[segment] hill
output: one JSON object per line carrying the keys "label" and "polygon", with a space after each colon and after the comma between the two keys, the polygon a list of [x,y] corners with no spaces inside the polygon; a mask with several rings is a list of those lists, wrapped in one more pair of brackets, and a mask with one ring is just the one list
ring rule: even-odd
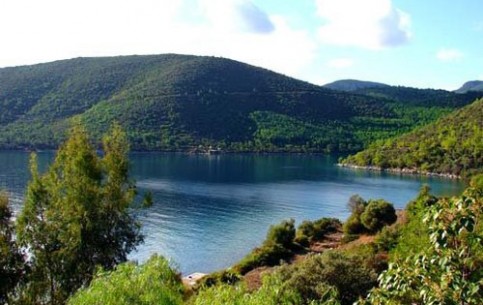
{"label": "hill", "polygon": [[483,91],[483,81],[476,80],[474,81],[469,81],[464,84],[463,85],[462,87],[454,91],[457,93],[465,93],[471,91]]}
{"label": "hill", "polygon": [[420,172],[426,172],[467,176],[483,171],[483,98],[439,120],[434,123],[397,138],[377,142],[367,149],[345,159],[342,163],[346,165],[369,166],[401,170],[408,169]]}
{"label": "hill", "polygon": [[[134,150],[192,150],[200,146],[206,147],[213,146],[232,151],[353,152],[361,149],[375,140],[388,138],[428,123],[445,114],[474,100],[475,93],[459,94],[448,92],[429,106],[422,103],[413,103],[388,96],[382,98],[373,94],[351,93],[331,90],[229,59],[169,54],[162,55],[95,58],[79,58],[35,65],[0,69],[0,148],[55,148],[65,137],[65,132],[73,118],[81,119],[97,140],[113,121],[119,121],[128,134]],[[457,103],[447,102],[457,98]]]}
{"label": "hill", "polygon": [[340,80],[327,84],[326,83],[323,87],[335,90],[351,92],[351,91],[355,91],[361,89],[379,87],[386,87],[390,86],[382,83],[367,81],[356,80],[350,79],[346,79],[344,80]]}

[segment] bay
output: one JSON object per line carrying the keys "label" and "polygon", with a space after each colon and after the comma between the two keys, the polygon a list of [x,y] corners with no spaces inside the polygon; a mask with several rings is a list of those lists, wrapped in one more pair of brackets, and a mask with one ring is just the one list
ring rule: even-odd
{"label": "bay", "polygon": [[[393,203],[398,208],[404,208],[407,202],[415,197],[423,184],[429,184],[434,194],[444,196],[456,195],[464,189],[463,182],[434,177],[403,176],[391,174],[346,169],[335,166],[337,158],[333,156],[315,155],[265,155],[245,154],[223,155],[197,155],[150,153],[132,153],[130,159],[132,164],[131,173],[141,194],[147,191],[153,192],[154,206],[135,212],[142,223],[146,242],[130,255],[130,259],[143,261],[155,252],[170,258],[182,273],[201,272],[210,272],[230,266],[263,241],[269,226],[293,217],[298,223],[306,219],[314,220],[323,217],[335,217],[345,220],[349,213],[346,204],[351,195],[358,194],[365,198],[383,198]],[[20,210],[28,179],[28,153],[15,151],[0,151],[0,188],[8,189],[15,211]],[[39,152],[38,157],[41,171],[45,170],[55,155],[51,152]]]}

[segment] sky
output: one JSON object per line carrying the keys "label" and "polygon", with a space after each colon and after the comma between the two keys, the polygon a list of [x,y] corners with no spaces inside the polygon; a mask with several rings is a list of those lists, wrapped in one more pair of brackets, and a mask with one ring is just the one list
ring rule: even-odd
{"label": "sky", "polygon": [[320,85],[341,79],[355,79],[381,82],[393,85],[453,90],[470,80],[483,80],[483,0],[177,0],[0,0],[0,67],[24,65],[78,57],[155,54],[172,53],[225,57],[265,68]]}

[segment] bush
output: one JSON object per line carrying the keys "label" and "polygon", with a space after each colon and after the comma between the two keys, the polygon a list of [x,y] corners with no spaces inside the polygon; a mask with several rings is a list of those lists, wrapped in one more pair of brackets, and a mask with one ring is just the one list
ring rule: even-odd
{"label": "bush", "polygon": [[184,289],[179,274],[170,267],[168,261],[161,257],[153,256],[144,265],[137,265],[133,263],[125,263],[118,266],[115,271],[109,272],[100,271],[88,287],[77,292],[68,302],[69,305],[138,305],[152,304],[181,305],[183,302],[183,295]]}
{"label": "bush", "polygon": [[352,214],[346,221],[343,226],[343,231],[345,235],[354,235],[358,234],[363,233],[367,230],[365,228],[362,224],[360,220],[360,215],[354,214]]}
{"label": "bush", "polygon": [[200,287],[206,288],[209,287],[216,285],[223,284],[227,284],[231,285],[234,284],[240,280],[240,275],[237,273],[233,271],[229,270],[222,270],[224,271],[215,272],[203,277],[200,281],[198,285]]}
{"label": "bush", "polygon": [[385,227],[379,232],[375,238],[375,239],[374,243],[379,252],[380,251],[389,251],[393,249],[397,246],[399,237],[400,237],[401,233],[400,228],[396,226],[392,226],[390,227]]}
{"label": "bush", "polygon": [[322,218],[314,222],[312,239],[315,240],[320,240],[322,239],[328,234],[337,232],[341,227],[341,223],[338,219],[334,218]]}
{"label": "bush", "polygon": [[304,235],[297,235],[295,239],[294,240],[295,243],[303,247],[307,247],[310,246],[310,240],[308,236]]}
{"label": "bush", "polygon": [[364,226],[369,232],[376,232],[380,230],[383,226],[393,224],[397,219],[396,213],[393,205],[381,199],[378,200],[370,200],[364,211],[360,217],[361,222]]}
{"label": "bush", "polygon": [[294,219],[284,220],[279,224],[270,226],[264,245],[279,245],[287,249],[291,248],[294,240],[296,231],[294,225]]}
{"label": "bush", "polygon": [[296,236],[304,236],[308,238],[314,235],[314,223],[311,221],[306,220],[302,222],[297,229],[296,234]]}
{"label": "bush", "polygon": [[280,264],[280,261],[288,259],[291,256],[292,252],[278,244],[273,244],[269,245],[265,245],[259,248],[255,249],[241,260],[233,269],[243,275],[252,270],[258,267],[265,266],[274,266]]}
{"label": "bush", "polygon": [[273,276],[279,276],[285,287],[292,290],[301,296],[304,301],[298,304],[310,304],[312,300],[319,300],[324,298],[331,290],[335,290],[342,305],[351,304],[361,296],[365,296],[369,289],[375,286],[377,282],[377,274],[370,268],[368,268],[363,259],[359,257],[336,251],[329,251],[319,255],[310,256],[299,264],[293,265],[282,266]]}
{"label": "bush", "polygon": [[301,298],[292,289],[284,289],[284,283],[281,282],[279,278],[271,275],[268,275],[263,278],[263,283],[261,288],[251,293],[250,294],[245,285],[238,285],[234,286],[230,285],[217,285],[201,291],[199,293],[190,304],[199,305],[224,305],[228,304],[233,305],[288,305],[292,305],[301,304]]}

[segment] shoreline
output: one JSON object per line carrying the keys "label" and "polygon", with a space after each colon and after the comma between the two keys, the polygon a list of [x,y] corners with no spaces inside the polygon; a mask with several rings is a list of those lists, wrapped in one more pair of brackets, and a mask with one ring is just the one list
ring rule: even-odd
{"label": "shoreline", "polygon": [[376,166],[362,166],[351,164],[336,163],[338,164],[335,164],[339,167],[358,170],[363,170],[377,172],[384,172],[393,174],[408,175],[414,175],[430,177],[436,177],[445,178],[453,180],[459,180],[463,178],[459,175],[447,173],[440,173],[424,171],[420,170],[416,168],[384,168]]}

